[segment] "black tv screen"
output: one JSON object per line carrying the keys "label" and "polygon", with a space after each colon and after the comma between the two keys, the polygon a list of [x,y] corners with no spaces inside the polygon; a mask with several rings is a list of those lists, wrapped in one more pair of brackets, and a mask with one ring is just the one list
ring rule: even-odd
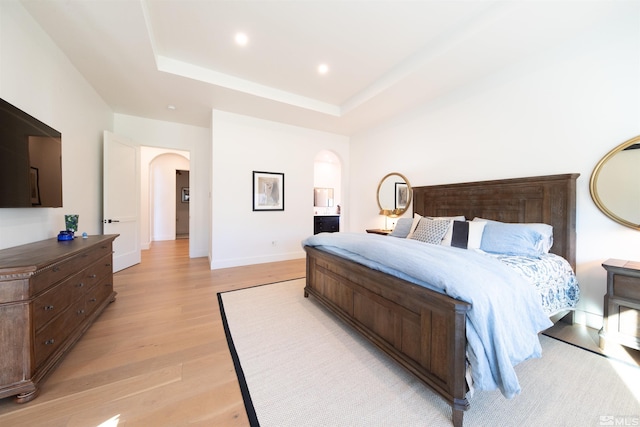
{"label": "black tv screen", "polygon": [[62,207],[62,154],[61,133],[0,98],[0,208],[49,207]]}

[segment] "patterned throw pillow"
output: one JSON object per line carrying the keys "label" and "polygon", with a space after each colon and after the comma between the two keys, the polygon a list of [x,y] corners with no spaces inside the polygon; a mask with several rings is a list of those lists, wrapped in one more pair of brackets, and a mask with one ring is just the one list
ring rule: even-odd
{"label": "patterned throw pillow", "polygon": [[449,228],[451,222],[450,220],[446,220],[422,218],[410,238],[427,243],[434,244],[440,244],[442,239]]}

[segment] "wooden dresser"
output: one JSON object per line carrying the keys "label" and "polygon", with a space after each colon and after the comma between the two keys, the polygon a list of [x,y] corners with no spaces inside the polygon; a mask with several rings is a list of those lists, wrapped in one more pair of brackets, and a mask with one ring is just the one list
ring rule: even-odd
{"label": "wooden dresser", "polygon": [[322,232],[339,232],[340,228],[340,216],[334,215],[315,215],[314,218],[314,235]]}
{"label": "wooden dresser", "polygon": [[61,360],[109,303],[115,300],[113,288],[112,244],[117,235],[103,235],[64,241],[51,239],[6,249],[0,251],[0,398],[15,395],[18,403],[28,402],[37,396],[39,384]]}
{"label": "wooden dresser", "polygon": [[607,272],[607,292],[604,298],[604,309],[603,328],[599,331],[601,349],[606,346],[608,340],[629,347],[640,350],[640,262],[629,261],[614,259],[609,259],[602,264]]}

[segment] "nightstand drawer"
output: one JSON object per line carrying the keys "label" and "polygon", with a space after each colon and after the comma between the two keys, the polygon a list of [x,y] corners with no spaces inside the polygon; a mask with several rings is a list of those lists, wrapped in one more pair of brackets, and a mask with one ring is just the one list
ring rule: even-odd
{"label": "nightstand drawer", "polygon": [[633,299],[640,301],[640,278],[615,274],[613,280],[613,292],[614,296],[619,297]]}
{"label": "nightstand drawer", "polygon": [[619,307],[619,324],[618,329],[619,333],[635,337],[640,337],[640,312],[632,308],[624,307]]}

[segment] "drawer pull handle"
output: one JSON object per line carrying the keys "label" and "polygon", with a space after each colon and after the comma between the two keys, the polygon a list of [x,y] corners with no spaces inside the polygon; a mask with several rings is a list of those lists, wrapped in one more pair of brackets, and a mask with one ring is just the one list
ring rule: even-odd
{"label": "drawer pull handle", "polygon": [[44,310],[46,311],[50,311],[54,309],[54,306],[52,305],[46,305],[48,306],[44,306]]}
{"label": "drawer pull handle", "polygon": [[105,266],[109,267],[110,265],[111,267],[111,263],[106,263]]}
{"label": "drawer pull handle", "polygon": [[85,285],[83,284],[85,283],[81,282],[77,284],[76,287],[81,288]]}
{"label": "drawer pull handle", "polygon": [[96,274],[92,274],[88,277],[93,279],[97,277],[97,275]]}
{"label": "drawer pull handle", "polygon": [[91,302],[96,302],[96,298],[92,298],[88,301]]}
{"label": "drawer pull handle", "polygon": [[85,310],[83,309],[81,309],[76,312],[78,313],[76,314],[81,315],[85,313]]}
{"label": "drawer pull handle", "polygon": [[45,345],[50,345],[54,344],[55,340],[52,338],[53,339],[49,339],[44,342]]}

